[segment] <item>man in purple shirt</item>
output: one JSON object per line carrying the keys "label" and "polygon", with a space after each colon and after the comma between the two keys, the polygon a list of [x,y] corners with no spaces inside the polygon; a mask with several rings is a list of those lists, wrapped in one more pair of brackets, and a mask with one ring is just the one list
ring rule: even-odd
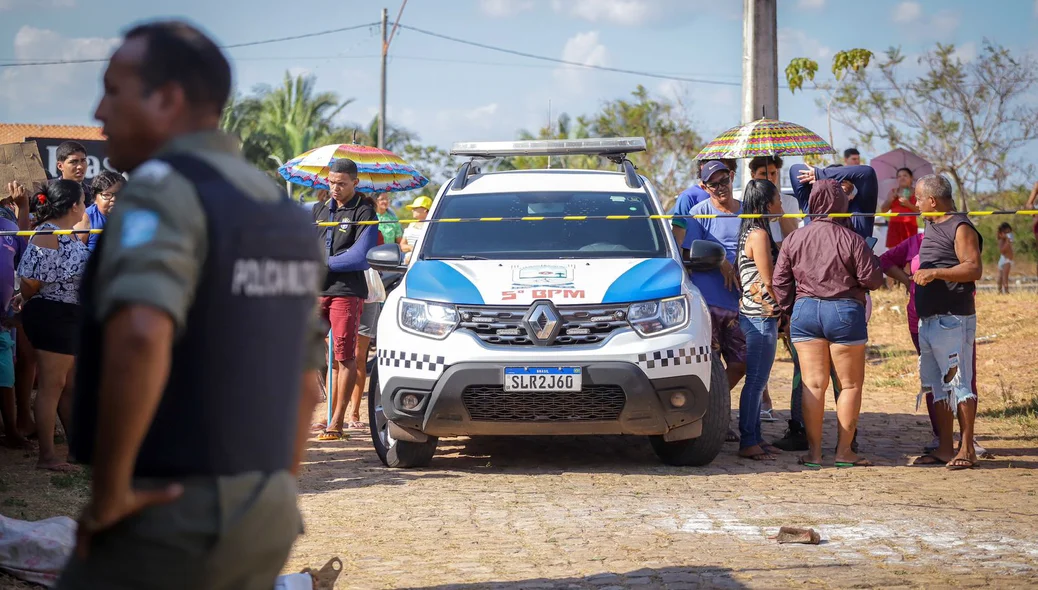
{"label": "man in purple shirt", "polygon": [[[11,323],[11,305],[15,289],[15,270],[27,246],[26,238],[9,235],[0,236],[0,315],[2,322],[0,329],[0,413],[4,426],[4,446],[15,448],[25,448],[28,443],[20,433],[19,425],[24,427],[31,422],[32,417],[28,403],[17,404],[14,389],[15,376],[14,365],[14,351],[15,333]],[[18,225],[6,218],[0,218],[0,231],[19,231]]]}

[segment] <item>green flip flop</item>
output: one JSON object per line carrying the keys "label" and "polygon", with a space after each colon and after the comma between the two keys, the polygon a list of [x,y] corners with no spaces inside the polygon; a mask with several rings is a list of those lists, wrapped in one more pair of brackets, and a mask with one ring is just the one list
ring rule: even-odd
{"label": "green flip flop", "polygon": [[819,469],[822,467],[820,463],[806,461],[804,457],[798,457],[798,464],[812,469]]}
{"label": "green flip flop", "polygon": [[874,466],[872,462],[865,458],[860,458],[854,462],[844,462],[836,461],[834,465],[838,468],[865,467],[869,467]]}

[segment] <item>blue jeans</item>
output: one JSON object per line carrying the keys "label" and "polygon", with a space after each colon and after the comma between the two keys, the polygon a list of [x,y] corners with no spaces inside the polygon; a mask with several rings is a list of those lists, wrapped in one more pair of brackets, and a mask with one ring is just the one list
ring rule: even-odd
{"label": "blue jeans", "polygon": [[778,319],[773,317],[750,317],[740,314],[740,326],[745,336],[746,344],[746,360],[747,364],[744,385],[740,398],[739,414],[740,448],[747,448],[765,443],[762,436],[760,415],[763,392],[768,383],[775,357],[778,338]]}
{"label": "blue jeans", "polygon": [[[957,413],[957,406],[977,397],[972,385],[974,366],[974,345],[976,334],[976,316],[939,315],[921,318],[919,334],[920,346],[919,367],[923,389],[932,392],[935,405],[942,403],[950,404],[953,414]],[[950,380],[945,377],[954,370],[954,374]]]}
{"label": "blue jeans", "polygon": [[796,300],[791,317],[790,328],[791,341],[795,343],[813,340],[825,340],[832,344],[851,346],[865,344],[868,339],[864,305],[853,299],[819,299],[811,297],[802,297]]}

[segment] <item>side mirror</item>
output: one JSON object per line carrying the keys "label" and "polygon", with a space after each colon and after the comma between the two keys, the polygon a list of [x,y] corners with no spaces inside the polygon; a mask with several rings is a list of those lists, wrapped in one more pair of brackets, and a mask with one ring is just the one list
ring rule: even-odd
{"label": "side mirror", "polygon": [[390,272],[407,270],[404,264],[404,255],[398,244],[393,243],[377,246],[369,250],[366,256],[366,260],[372,268],[378,271],[388,271]]}
{"label": "side mirror", "polygon": [[687,249],[682,249],[682,257],[685,268],[694,272],[704,272],[719,269],[726,255],[725,249],[720,245],[714,242],[706,240],[694,240],[691,245],[691,250]]}

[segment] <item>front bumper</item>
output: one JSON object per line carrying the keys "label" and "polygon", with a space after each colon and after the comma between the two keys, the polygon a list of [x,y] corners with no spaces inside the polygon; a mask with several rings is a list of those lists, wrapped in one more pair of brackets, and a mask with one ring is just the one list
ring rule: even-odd
{"label": "front bumper", "polygon": [[[504,368],[517,363],[478,362],[460,363],[450,366],[435,380],[393,376],[381,385],[383,410],[387,418],[400,426],[437,437],[473,435],[668,435],[668,439],[692,438],[698,436],[701,420],[707,409],[708,391],[700,376],[688,375],[651,379],[636,364],[611,361],[575,363],[583,368],[583,391],[571,393],[506,393],[503,389]],[[400,400],[407,394],[413,394],[421,399],[413,410],[405,410]],[[685,405],[676,408],[671,402],[672,395],[679,392],[684,395]],[[549,366],[553,365],[523,363],[522,366]]]}

